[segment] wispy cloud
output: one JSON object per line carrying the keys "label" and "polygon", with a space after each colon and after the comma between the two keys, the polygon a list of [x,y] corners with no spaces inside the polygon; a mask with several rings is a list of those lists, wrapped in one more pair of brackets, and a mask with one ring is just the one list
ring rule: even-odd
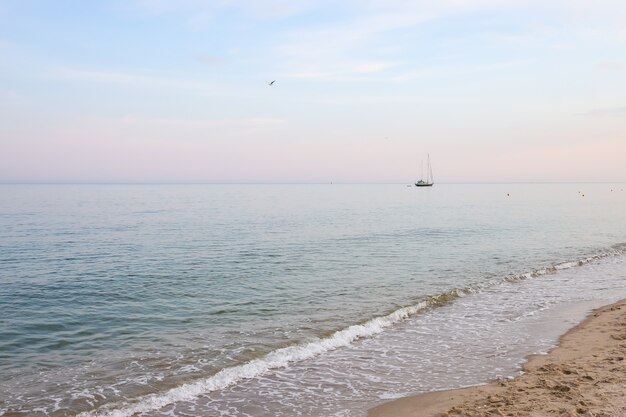
{"label": "wispy cloud", "polygon": [[472,74],[505,70],[517,67],[527,62],[527,61],[518,60],[514,61],[508,61],[488,63],[473,65],[464,65],[452,67],[448,66],[418,69],[396,75],[391,78],[392,81],[400,82],[429,77],[448,77],[452,76]]}
{"label": "wispy cloud", "polygon": [[170,118],[151,118],[128,115],[117,119],[120,124],[128,126],[156,126],[179,129],[180,128],[196,128],[219,127],[266,127],[279,126],[287,123],[286,119],[263,116],[256,116],[240,118],[214,119],[192,119]]}
{"label": "wispy cloud", "polygon": [[132,84],[130,83],[162,84],[170,84],[171,80],[156,77],[134,74],[119,72],[114,72],[94,70],[85,70],[64,68],[58,71],[58,74],[62,77],[70,79],[82,79],[96,81]]}
{"label": "wispy cloud", "polygon": [[245,124],[255,126],[275,126],[285,124],[286,120],[281,118],[269,117],[250,117],[241,120]]}
{"label": "wispy cloud", "polygon": [[311,71],[301,71],[299,72],[287,72],[280,74],[282,78],[290,78],[311,79],[331,79],[337,75],[329,72]]}
{"label": "wispy cloud", "polygon": [[136,73],[126,72],[119,72],[103,70],[90,70],[67,68],[61,68],[53,72],[54,77],[72,81],[79,80],[101,83],[119,84],[128,86],[158,89],[163,89],[184,91],[202,94],[218,94],[224,92],[222,88],[213,84],[207,82],[190,79],[174,78]]}
{"label": "wispy cloud", "polygon": [[367,62],[360,64],[354,65],[353,71],[357,73],[375,73],[383,71],[388,69],[394,66],[395,64],[391,62],[373,61],[375,62]]}
{"label": "wispy cloud", "polygon": [[224,58],[218,56],[207,54],[202,54],[198,56],[197,55],[196,60],[200,63],[209,66],[213,66],[221,64],[224,62]]}
{"label": "wispy cloud", "polygon": [[369,62],[352,63],[354,62],[338,63],[335,65],[328,65],[324,70],[316,71],[314,70],[285,72],[281,73],[281,77],[286,78],[315,79],[337,80],[348,81],[364,81],[368,75],[380,73],[392,68],[397,64],[394,62],[373,61]]}
{"label": "wispy cloud", "polygon": [[[559,47],[574,45],[577,36],[611,36],[615,38],[626,37],[621,18],[626,18],[626,3],[620,0],[599,0],[593,3],[583,0],[513,0],[505,2],[498,0],[441,0],[434,2],[415,0],[346,0],[338,4],[329,0],[166,0],[132,0],[133,8],[145,13],[174,15],[191,22],[192,26],[212,23],[215,16],[234,15],[255,19],[285,19],[294,16],[321,13],[333,7],[333,19],[307,19],[296,26],[286,25],[272,35],[272,39],[250,54],[252,60],[268,59],[268,65],[277,65],[274,71],[286,77],[315,79],[360,80],[365,76],[384,72],[394,67],[401,73],[394,76],[397,81],[424,77],[424,70],[404,67],[411,58],[406,52],[411,46],[398,43],[397,33],[410,32],[426,23],[441,19],[485,12],[504,12],[510,14],[548,16],[549,24],[535,23],[513,29],[499,25],[477,30],[475,35],[484,37],[487,42],[504,43],[515,46],[526,46],[531,44],[552,45]],[[207,66],[221,63],[217,57],[207,56],[201,60]],[[607,15],[612,23],[606,27]],[[459,42],[466,37],[457,34]],[[455,35],[448,35],[451,42]],[[263,56],[257,53],[263,50]]]}
{"label": "wispy cloud", "polygon": [[427,69],[419,69],[401,73],[402,74],[394,75],[391,79],[392,81],[399,82],[409,81],[422,78],[433,76],[439,73],[436,69],[431,69],[425,68]]}
{"label": "wispy cloud", "polygon": [[424,15],[411,15],[382,14],[358,16],[351,20],[286,31],[279,36],[284,40],[273,48],[272,54],[283,67],[283,72],[289,76],[303,78],[316,78],[350,80],[358,80],[365,76],[382,73],[402,64],[405,58],[400,56],[401,48],[391,55],[385,47],[387,43],[385,37],[387,33],[396,29],[415,25],[429,18]]}
{"label": "wispy cloud", "polygon": [[621,106],[619,107],[615,107],[601,108],[593,109],[583,114],[587,116],[608,117],[626,117],[626,106]]}
{"label": "wispy cloud", "polygon": [[599,63],[598,63],[597,67],[600,69],[605,71],[620,72],[626,73],[626,62],[620,61],[609,60],[607,61],[603,61]]}
{"label": "wispy cloud", "polygon": [[[453,15],[457,18],[459,14],[477,12],[483,10],[510,10],[521,4],[534,2],[521,0],[505,4],[495,0],[445,0],[433,2],[395,0],[385,1],[374,0],[367,2],[348,1],[343,5],[352,12],[345,18],[284,31],[279,37],[279,43],[271,53],[284,68],[283,72],[292,77],[330,79],[355,79],[368,74],[380,74],[392,69],[398,72],[392,76],[386,73],[382,78],[405,81],[431,75],[441,71],[421,68],[414,69],[418,58],[415,54],[414,45],[404,39],[414,39],[425,24]],[[540,31],[512,33],[504,28],[500,33],[491,29],[489,36],[502,42],[513,43],[536,42],[543,35]],[[499,69],[495,68],[475,68],[471,71],[487,71]],[[449,38],[436,40],[440,47]],[[458,33],[459,40],[464,38]]]}
{"label": "wispy cloud", "polygon": [[196,24],[198,21],[198,17],[202,17],[205,23],[208,23],[212,17],[224,11],[230,10],[234,10],[246,15],[261,18],[284,18],[298,14],[315,7],[319,5],[319,1],[309,0],[266,0],[262,2],[255,0],[134,0],[131,4],[134,9],[156,15],[171,13],[187,14],[190,19],[196,19]]}

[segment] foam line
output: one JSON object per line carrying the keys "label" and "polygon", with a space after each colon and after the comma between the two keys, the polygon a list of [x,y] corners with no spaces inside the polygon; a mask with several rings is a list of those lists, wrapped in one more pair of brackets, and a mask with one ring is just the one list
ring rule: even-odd
{"label": "foam line", "polygon": [[137,413],[153,411],[179,401],[190,401],[210,392],[226,388],[242,380],[253,378],[263,374],[272,369],[287,367],[291,363],[306,360],[335,349],[346,346],[359,339],[369,337],[383,331],[383,329],[408,318],[438,301],[439,297],[433,297],[427,301],[423,301],[415,305],[401,308],[388,315],[375,318],[363,324],[351,326],[347,328],[336,332],[327,338],[304,344],[287,347],[275,350],[261,358],[252,360],[244,364],[223,369],[211,377],[171,389],[164,393],[146,395],[133,402],[114,409],[110,406],[104,406],[98,410],[80,413],[78,417],[129,417]]}

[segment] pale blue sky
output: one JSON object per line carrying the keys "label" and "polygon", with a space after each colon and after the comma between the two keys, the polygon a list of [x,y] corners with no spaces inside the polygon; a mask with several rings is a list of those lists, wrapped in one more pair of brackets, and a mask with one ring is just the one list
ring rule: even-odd
{"label": "pale blue sky", "polygon": [[169,0],[55,1],[0,0],[0,181],[159,182],[412,182],[419,173],[419,161],[430,152],[437,181],[626,181],[626,1],[447,0],[434,2],[393,0],[347,1],[306,0],[230,1]]}

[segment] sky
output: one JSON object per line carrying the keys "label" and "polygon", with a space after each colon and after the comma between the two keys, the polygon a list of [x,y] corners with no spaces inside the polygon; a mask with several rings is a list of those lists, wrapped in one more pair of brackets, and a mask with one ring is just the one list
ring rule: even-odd
{"label": "sky", "polygon": [[436,182],[626,181],[626,3],[622,0],[361,0],[100,0],[0,0],[0,182],[40,182],[409,183],[419,178],[421,161],[430,153]]}

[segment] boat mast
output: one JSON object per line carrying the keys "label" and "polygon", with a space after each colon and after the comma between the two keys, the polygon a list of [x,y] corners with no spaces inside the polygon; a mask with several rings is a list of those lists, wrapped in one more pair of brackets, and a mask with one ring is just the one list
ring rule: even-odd
{"label": "boat mast", "polygon": [[427,182],[432,183],[434,183],[433,175],[432,173],[432,169],[431,165],[430,158],[429,154],[427,154],[427,158],[428,172],[427,174],[429,178],[427,178]]}

